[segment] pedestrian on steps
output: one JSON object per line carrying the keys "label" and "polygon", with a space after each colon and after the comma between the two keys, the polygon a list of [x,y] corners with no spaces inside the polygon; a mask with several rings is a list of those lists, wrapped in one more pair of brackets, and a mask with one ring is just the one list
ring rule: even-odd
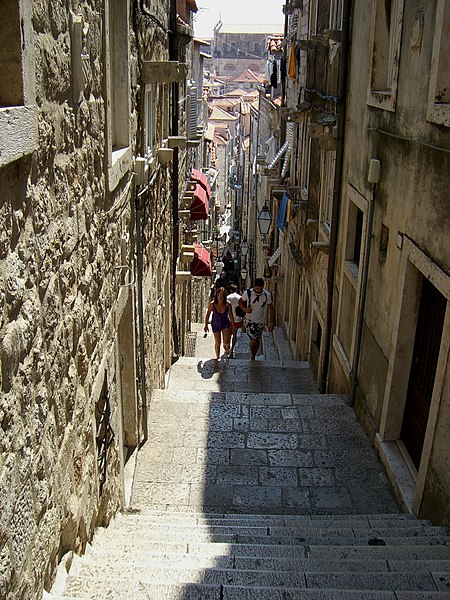
{"label": "pedestrian on steps", "polygon": [[222,342],[226,354],[229,355],[230,351],[231,328],[234,324],[233,313],[231,304],[227,300],[227,292],[225,288],[221,287],[216,290],[213,301],[208,306],[207,312],[205,316],[205,325],[204,330],[207,334],[209,330],[209,322],[210,316],[212,313],[211,325],[215,341],[215,348],[216,360],[220,359],[220,348]]}
{"label": "pedestrian on steps", "polygon": [[256,278],[253,287],[245,291],[238,303],[246,314],[243,320],[243,324],[250,339],[250,360],[255,360],[256,356],[267,321],[267,314],[269,314],[268,332],[272,332],[275,325],[275,311],[270,292],[264,289],[264,278]]}
{"label": "pedestrian on steps", "polygon": [[232,334],[231,347],[230,358],[234,357],[234,350],[236,343],[237,339],[237,335],[238,329],[242,327],[242,318],[236,314],[236,308],[238,305],[239,300],[241,296],[237,291],[238,289],[235,284],[230,284],[230,293],[227,297],[228,302],[232,305],[234,324],[232,328]]}

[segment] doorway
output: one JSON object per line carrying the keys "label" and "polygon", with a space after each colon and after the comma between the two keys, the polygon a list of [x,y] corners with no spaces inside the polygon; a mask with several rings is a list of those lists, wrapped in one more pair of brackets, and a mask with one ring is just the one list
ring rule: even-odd
{"label": "doorway", "polygon": [[401,432],[401,438],[415,466],[419,470],[433,391],[445,317],[446,305],[446,298],[423,276],[414,344]]}

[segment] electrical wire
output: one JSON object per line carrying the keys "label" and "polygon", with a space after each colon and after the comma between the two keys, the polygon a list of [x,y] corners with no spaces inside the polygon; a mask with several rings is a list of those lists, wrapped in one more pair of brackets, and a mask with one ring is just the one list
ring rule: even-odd
{"label": "electrical wire", "polygon": [[450,149],[448,149],[433,145],[418,139],[410,138],[382,130],[378,128],[367,128],[367,131],[380,133],[380,134],[399,139],[404,141],[413,142],[418,144],[429,148],[447,153],[450,153]]}
{"label": "electrical wire", "polygon": [[168,35],[172,33],[173,32],[169,29],[163,24],[161,22],[158,18],[149,12],[147,10],[144,6],[144,0],[140,0],[140,10],[143,15],[149,19],[158,27],[162,30]]}

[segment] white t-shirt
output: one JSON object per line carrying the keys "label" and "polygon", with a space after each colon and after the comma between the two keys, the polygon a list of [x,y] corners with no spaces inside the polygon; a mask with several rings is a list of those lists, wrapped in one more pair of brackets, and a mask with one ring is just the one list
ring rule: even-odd
{"label": "white t-shirt", "polygon": [[247,306],[252,308],[252,313],[247,313],[245,318],[252,322],[257,323],[266,324],[267,318],[267,306],[272,303],[271,293],[264,289],[260,295],[256,294],[252,288],[250,291],[250,302],[248,297],[247,290],[243,293],[242,298],[244,302],[247,302]]}
{"label": "white t-shirt", "polygon": [[242,321],[242,317],[237,316],[235,311],[238,304],[238,302],[241,297],[237,292],[236,292],[229,294],[227,297],[228,303],[229,301],[232,307],[234,320],[236,322],[240,322]]}

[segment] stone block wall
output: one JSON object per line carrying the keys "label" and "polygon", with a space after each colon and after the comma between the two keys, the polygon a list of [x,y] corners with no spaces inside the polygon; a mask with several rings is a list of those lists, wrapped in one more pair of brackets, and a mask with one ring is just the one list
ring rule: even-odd
{"label": "stone block wall", "polygon": [[[126,390],[122,380],[124,365],[137,370],[139,347],[122,343],[120,338],[137,339],[135,242],[136,236],[136,192],[131,162],[112,187],[108,183],[107,134],[108,93],[104,82],[108,47],[103,20],[109,1],[93,0],[85,2],[22,0],[25,24],[30,29],[34,56],[22,74],[27,86],[34,89],[33,108],[37,115],[36,150],[0,161],[0,509],[0,596],[17,600],[39,598],[44,588],[49,588],[59,559],[69,550],[82,551],[97,525],[106,524],[122,504],[124,450],[123,411],[140,404],[132,384]],[[147,393],[164,381],[164,355],[171,355],[172,343],[168,341],[167,314],[172,314],[170,293],[172,222],[169,167],[160,167],[147,197],[143,220],[144,344]],[[167,35],[138,14],[130,13],[130,156],[142,153],[139,53],[151,52],[151,60],[168,60]],[[78,97],[74,92],[72,9],[83,19],[83,86]],[[153,3],[157,17],[168,26],[169,0]],[[129,426],[142,430],[142,420]],[[1,147],[7,139],[4,128]]]}

